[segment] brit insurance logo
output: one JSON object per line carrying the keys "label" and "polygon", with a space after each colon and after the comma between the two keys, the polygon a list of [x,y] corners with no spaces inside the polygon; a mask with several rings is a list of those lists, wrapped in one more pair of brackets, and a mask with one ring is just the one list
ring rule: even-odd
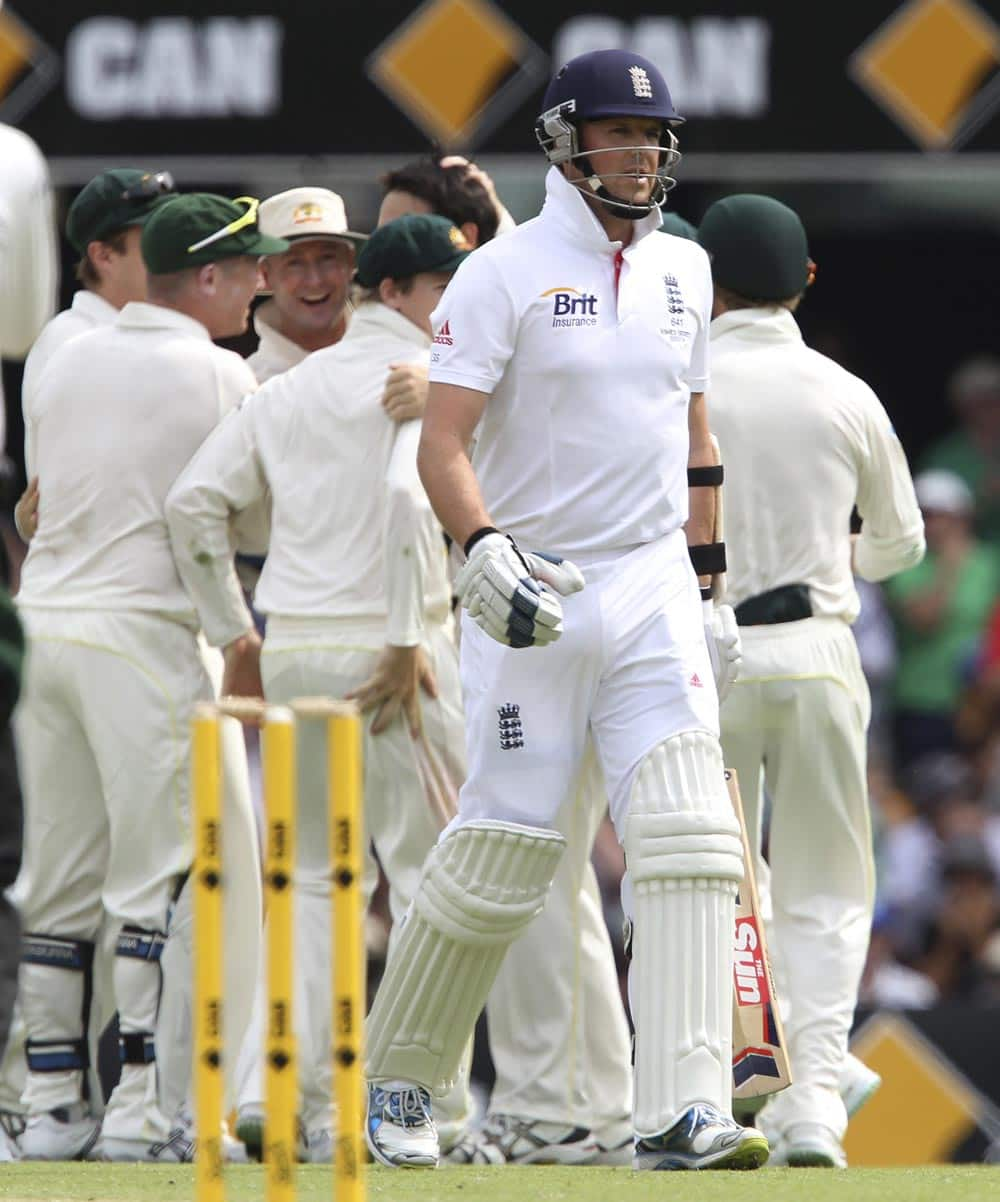
{"label": "brit insurance logo", "polygon": [[595,294],[582,292],[571,286],[558,286],[541,293],[541,299],[552,299],[552,328],[597,326],[598,322],[598,299]]}

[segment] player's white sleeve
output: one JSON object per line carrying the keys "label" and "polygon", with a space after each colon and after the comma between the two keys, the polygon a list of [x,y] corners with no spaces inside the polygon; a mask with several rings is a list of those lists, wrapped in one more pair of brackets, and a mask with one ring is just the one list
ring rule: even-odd
{"label": "player's white sleeve", "polygon": [[690,361],[684,379],[692,393],[707,392],[709,384],[709,332],[712,314],[713,289],[710,266],[707,255],[697,246],[703,260],[703,271],[701,277],[701,288],[695,303],[698,322],[692,346]]}
{"label": "player's white sleeve", "polygon": [[425,589],[423,558],[420,552],[420,537],[430,506],[418,474],[416,462],[422,422],[415,420],[403,423],[398,427],[386,477],[387,494],[384,525],[384,560],[387,615],[386,642],[393,646],[414,646],[421,642],[423,635],[423,609]]}
{"label": "player's white sleeve", "polygon": [[448,383],[491,394],[502,377],[515,348],[519,322],[519,315],[513,293],[493,255],[492,244],[468,257],[456,271],[431,319],[435,334],[430,357],[430,382]]}
{"label": "player's white sleeve", "polygon": [[196,608],[208,643],[224,647],[254,625],[234,568],[230,518],[267,498],[267,485],[257,451],[252,410],[256,397],[250,397],[212,432],[177,479],[167,497],[166,516],[174,558],[183,583]]}
{"label": "player's white sleeve", "polygon": [[865,444],[860,459],[857,507],[862,519],[862,529],[855,548],[854,561],[857,574],[868,581],[879,581],[913,566],[922,560],[925,550],[924,527],[905,453],[884,409],[874,394],[864,386]]}
{"label": "player's white sleeve", "polygon": [[0,356],[23,358],[55,309],[59,264],[53,197],[47,166],[41,152],[27,136],[11,128],[0,126],[0,250]]}

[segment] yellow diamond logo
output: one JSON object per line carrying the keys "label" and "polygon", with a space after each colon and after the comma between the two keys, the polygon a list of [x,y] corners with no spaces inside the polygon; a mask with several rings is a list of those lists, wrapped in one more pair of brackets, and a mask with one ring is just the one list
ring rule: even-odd
{"label": "yellow diamond logo", "polygon": [[55,83],[59,74],[59,58],[29,27],[7,8],[0,8],[0,121],[15,125],[25,113],[30,110]]}
{"label": "yellow diamond logo", "polygon": [[971,0],[912,0],[884,24],[856,53],[850,65],[855,78],[919,144],[928,149],[951,148],[970,138],[1000,105],[1000,27]]}
{"label": "yellow diamond logo", "polygon": [[502,121],[536,85],[548,64],[545,54],[490,0],[428,0],[372,54],[366,65],[369,77],[428,137],[447,147],[468,146]]}
{"label": "yellow diamond logo", "polygon": [[901,1015],[880,1013],[873,1016],[852,1040],[851,1050],[882,1077],[883,1085],[867,1104],[851,1119],[844,1148],[852,1165],[907,1165],[949,1162],[954,1151],[984,1122],[989,1122],[990,1105],[947,1058]]}

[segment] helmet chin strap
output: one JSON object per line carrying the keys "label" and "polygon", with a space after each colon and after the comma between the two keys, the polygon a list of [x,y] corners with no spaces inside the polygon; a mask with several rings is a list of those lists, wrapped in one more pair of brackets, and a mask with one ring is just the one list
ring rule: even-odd
{"label": "helmet chin strap", "polygon": [[612,210],[614,215],[630,221],[637,221],[647,216],[665,200],[666,190],[658,177],[648,202],[641,204],[631,204],[616,197],[606,188],[600,177],[593,169],[589,156],[579,156],[579,165],[585,176],[583,181],[571,181],[583,192],[582,184],[586,184],[590,195]]}

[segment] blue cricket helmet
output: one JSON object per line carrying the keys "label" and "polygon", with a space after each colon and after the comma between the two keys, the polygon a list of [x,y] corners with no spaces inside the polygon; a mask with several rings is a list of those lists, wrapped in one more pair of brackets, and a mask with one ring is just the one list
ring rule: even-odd
{"label": "blue cricket helmet", "polygon": [[573,101],[573,112],[579,121],[614,116],[652,116],[670,125],[682,124],[683,118],[675,111],[667,85],[659,69],[649,59],[626,50],[608,49],[582,54],[569,61],[557,73],[548,86],[543,102],[543,113]]}
{"label": "blue cricket helmet", "polygon": [[[590,192],[620,215],[636,221],[660,205],[676,182],[669,172],[681,159],[673,129],[684,120],[675,110],[666,82],[658,68],[649,59],[626,50],[608,49],[581,54],[568,62],[557,72],[546,90],[542,112],[535,122],[535,135],[549,162],[554,165],[574,161],[583,172]],[[578,126],[580,122],[617,116],[654,118],[663,124],[658,147],[660,153],[657,182],[648,203],[631,204],[612,195],[579,145]],[[624,147],[619,149],[650,149],[646,147]]]}

